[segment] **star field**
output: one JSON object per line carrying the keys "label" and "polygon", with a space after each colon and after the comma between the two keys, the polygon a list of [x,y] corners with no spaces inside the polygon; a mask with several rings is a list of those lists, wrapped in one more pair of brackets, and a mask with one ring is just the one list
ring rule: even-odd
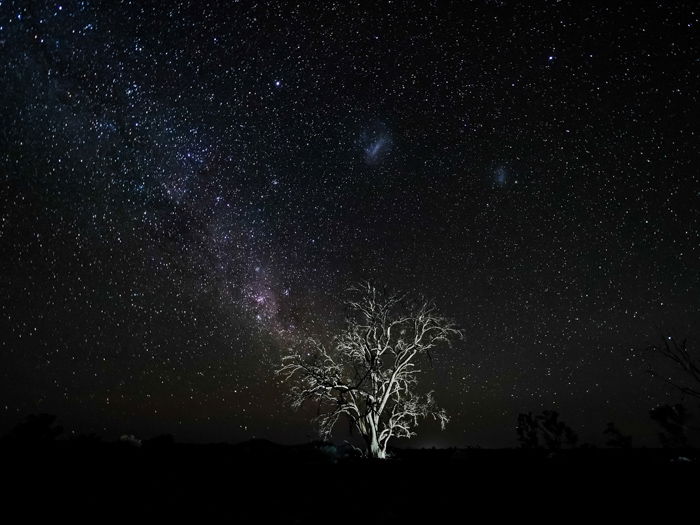
{"label": "star field", "polygon": [[289,413],[272,370],[281,349],[306,334],[322,334],[343,322],[343,290],[356,280],[371,279],[430,298],[466,332],[463,344],[437,353],[424,379],[453,418],[445,433],[427,423],[414,444],[512,446],[517,413],[554,408],[585,440],[600,440],[607,420],[642,438],[655,435],[647,410],[676,396],[644,372],[649,365],[642,349],[669,332],[698,346],[700,239],[697,115],[699,62],[698,11],[691,2],[411,2],[400,4],[248,2],[22,1],[0,1],[0,80],[3,122],[0,132],[0,324],[0,431],[28,413],[54,412],[72,431],[108,435],[173,433],[181,440],[209,441],[265,437],[294,443],[314,436],[305,414]]}

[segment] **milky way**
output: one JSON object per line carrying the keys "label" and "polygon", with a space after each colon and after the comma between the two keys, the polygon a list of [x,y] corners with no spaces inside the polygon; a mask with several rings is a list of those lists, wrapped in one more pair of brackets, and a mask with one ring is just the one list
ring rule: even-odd
{"label": "milky way", "polygon": [[697,11],[690,2],[636,3],[421,2],[369,9],[331,2],[291,5],[263,2],[83,2],[5,1],[0,4],[0,88],[4,120],[0,135],[1,269],[0,432],[28,413],[51,412],[71,431],[104,435],[174,433],[177,439],[205,441],[265,437],[294,443],[314,436],[307,415],[289,412],[272,369],[281,349],[309,334],[329,335],[343,321],[342,292],[352,283],[365,278],[429,297],[467,333],[463,345],[437,352],[423,379],[453,418],[445,433],[427,423],[416,444],[513,445],[518,412],[554,409],[586,440],[598,442],[608,420],[645,442],[656,438],[647,410],[676,397],[647,374],[642,349],[668,331],[698,346],[699,191],[696,123],[698,83]]}

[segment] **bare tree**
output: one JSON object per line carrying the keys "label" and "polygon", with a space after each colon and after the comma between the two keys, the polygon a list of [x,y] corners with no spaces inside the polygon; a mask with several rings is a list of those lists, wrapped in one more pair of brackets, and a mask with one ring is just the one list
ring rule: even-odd
{"label": "bare tree", "polygon": [[[663,356],[675,364],[694,384],[691,386],[681,384],[667,377],[663,378],[667,383],[684,394],[700,400],[700,365],[696,362],[687,349],[687,341],[678,342],[670,336],[665,338],[663,346],[659,345],[651,345],[648,349]],[[657,378],[660,374],[650,368],[649,373]]]}
{"label": "bare tree", "polygon": [[430,417],[439,421],[443,429],[449,419],[445,411],[436,406],[431,392],[424,396],[417,395],[416,388],[420,371],[418,367],[419,358],[431,358],[431,350],[443,343],[450,344],[453,339],[460,338],[462,334],[451,321],[438,315],[432,302],[426,301],[416,304],[409,303],[405,295],[383,293],[368,282],[350,289],[353,297],[348,303],[349,313],[345,329],[327,346],[312,337],[288,351],[276,373],[292,383],[291,392],[293,407],[298,408],[308,401],[318,402],[318,422],[321,436],[327,439],[335,426],[341,419],[347,419],[365,440],[368,455],[375,458],[386,458],[388,442],[393,438],[409,438],[416,435],[414,429],[420,419]]}

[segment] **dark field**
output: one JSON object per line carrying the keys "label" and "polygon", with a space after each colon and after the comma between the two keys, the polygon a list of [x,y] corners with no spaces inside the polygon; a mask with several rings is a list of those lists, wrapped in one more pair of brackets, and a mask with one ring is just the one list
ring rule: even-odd
{"label": "dark field", "polygon": [[348,451],[316,443],[297,446],[281,446],[263,440],[237,444],[189,445],[159,439],[138,446],[83,440],[58,441],[42,446],[20,446],[7,442],[1,449],[4,509],[18,511],[18,523],[41,518],[89,520],[98,524],[113,519],[156,522],[182,519],[205,522],[223,520],[233,523],[463,523],[505,518],[528,521],[568,521],[582,518],[623,521],[637,514],[669,523],[686,512],[697,515],[698,479],[698,456],[695,450],[629,449],[577,449],[552,453],[546,451],[465,449],[419,450],[395,450],[391,460],[377,461],[348,457]]}

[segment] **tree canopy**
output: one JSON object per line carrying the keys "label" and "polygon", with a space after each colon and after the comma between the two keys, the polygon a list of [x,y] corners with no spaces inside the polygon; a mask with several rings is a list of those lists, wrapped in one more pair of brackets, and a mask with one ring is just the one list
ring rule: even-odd
{"label": "tree canopy", "polygon": [[365,440],[368,455],[377,458],[386,458],[388,444],[392,438],[409,438],[416,435],[415,428],[421,419],[431,417],[440,422],[443,429],[449,418],[445,411],[436,405],[432,392],[422,395],[417,393],[419,363],[431,359],[431,350],[462,337],[462,332],[448,319],[439,315],[432,300],[411,301],[407,295],[381,291],[369,282],[350,288],[349,313],[345,328],[327,345],[314,338],[309,338],[289,350],[283,357],[277,373],[292,384],[290,393],[293,407],[299,407],[308,402],[318,402],[318,415],[316,419],[322,437],[328,438],[336,424],[345,417]]}

